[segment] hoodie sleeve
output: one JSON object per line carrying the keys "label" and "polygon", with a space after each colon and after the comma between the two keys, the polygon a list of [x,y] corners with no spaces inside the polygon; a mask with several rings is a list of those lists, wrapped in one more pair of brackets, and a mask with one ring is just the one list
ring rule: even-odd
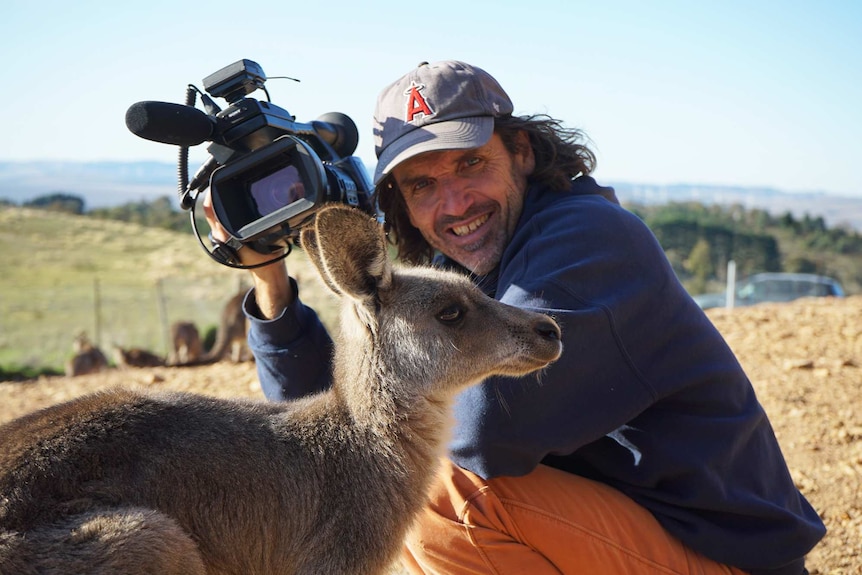
{"label": "hoodie sleeve", "polygon": [[328,389],[331,384],[331,362],[333,347],[331,338],[314,310],[304,305],[299,298],[299,291],[295,280],[290,278],[297,295],[295,301],[276,318],[269,320],[260,319],[256,313],[257,309],[253,287],[246,296],[243,307],[250,324],[248,338],[249,346],[254,355],[258,374],[264,394],[270,400],[277,401],[297,398]]}

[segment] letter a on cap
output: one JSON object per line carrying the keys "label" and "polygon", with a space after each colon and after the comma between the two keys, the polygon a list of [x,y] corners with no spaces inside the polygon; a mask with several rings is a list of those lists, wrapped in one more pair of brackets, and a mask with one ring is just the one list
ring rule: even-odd
{"label": "letter a on cap", "polygon": [[421,91],[426,88],[425,84],[417,84],[411,80],[411,85],[404,93],[407,98],[406,122],[412,122],[418,114],[422,114],[426,116],[430,116],[434,113],[427,103]]}

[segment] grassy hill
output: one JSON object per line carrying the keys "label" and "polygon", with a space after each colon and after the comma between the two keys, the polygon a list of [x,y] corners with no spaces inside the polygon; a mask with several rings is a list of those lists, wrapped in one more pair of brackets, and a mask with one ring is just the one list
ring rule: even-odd
{"label": "grassy hill", "polygon": [[[223,304],[249,281],[248,272],[222,267],[207,256],[192,233],[168,230],[187,224],[185,213],[174,213],[168,202],[131,204],[86,215],[14,206],[0,206],[0,363],[0,374],[25,368],[59,370],[71,352],[72,339],[83,330],[108,354],[112,345],[144,348],[163,355],[168,353],[167,333],[173,321],[193,321],[203,333],[217,324]],[[761,210],[684,203],[659,206],[631,206],[658,236],[678,276],[692,293],[722,290],[727,259],[736,260],[740,279],[758,271],[803,271],[832,275],[841,281],[848,295],[862,293],[862,235],[844,228],[828,228],[822,218],[773,216]],[[288,257],[289,272],[300,282],[303,300],[320,312],[325,323],[335,324],[334,301],[300,249]]]}
{"label": "grassy hill", "polygon": [[[160,354],[168,353],[166,333],[170,324],[177,320],[194,321],[202,333],[217,324],[224,303],[243,285],[249,284],[248,272],[223,267],[209,258],[192,234],[56,212],[15,207],[0,208],[0,349],[0,365],[8,372],[23,368],[61,370],[65,359],[71,356],[73,337],[84,330],[108,355],[112,344],[128,347],[141,347]],[[302,285],[303,299],[321,311],[325,322],[334,321],[333,300],[302,252],[297,249],[288,257],[288,268]]]}

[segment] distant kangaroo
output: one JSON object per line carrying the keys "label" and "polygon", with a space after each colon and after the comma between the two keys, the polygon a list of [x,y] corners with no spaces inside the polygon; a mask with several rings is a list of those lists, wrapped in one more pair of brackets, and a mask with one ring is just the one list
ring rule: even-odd
{"label": "distant kangaroo", "polygon": [[216,335],[216,339],[212,347],[197,363],[211,363],[227,357],[236,363],[250,359],[251,354],[247,347],[246,339],[247,335],[247,320],[242,309],[242,304],[246,291],[242,290],[230,298],[223,309],[220,319],[220,323]]}
{"label": "distant kangaroo", "polygon": [[302,233],[302,244],[329,287],[341,296],[342,310],[331,389],[297,401],[276,403],[218,399],[183,393],[148,395],[122,389],[90,395],[33,413],[0,427],[0,574],[226,574],[380,575],[392,566],[414,516],[423,505],[440,457],[444,455],[453,395],[492,374],[519,376],[542,368],[559,357],[561,348],[559,326],[546,316],[505,305],[483,295],[467,277],[429,268],[394,268],[388,260],[382,228],[359,210],[337,206],[324,208]]}
{"label": "distant kangaroo", "polygon": [[140,348],[124,348],[115,344],[113,346],[113,353],[115,363],[120,369],[164,366],[166,362],[164,358],[150,351]]}
{"label": "distant kangaroo", "polygon": [[173,365],[194,363],[200,359],[203,355],[203,348],[199,332],[194,323],[179,321],[171,324],[171,343],[173,350],[170,356],[168,363]]}
{"label": "distant kangaroo", "polygon": [[74,355],[65,362],[65,374],[70,377],[75,376],[86,375],[100,372],[108,367],[108,362],[106,357],[102,351],[90,341],[86,333],[82,332],[75,337],[73,344]]}

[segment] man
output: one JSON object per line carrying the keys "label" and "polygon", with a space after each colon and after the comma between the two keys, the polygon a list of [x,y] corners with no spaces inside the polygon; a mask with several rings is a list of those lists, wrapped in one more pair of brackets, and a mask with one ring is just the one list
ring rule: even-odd
{"label": "man", "polygon": [[[794,485],[767,418],[747,378],[725,342],[680,285],[655,238],[639,219],[618,205],[612,189],[601,187],[590,177],[595,156],[580,142],[581,135],[546,117],[515,117],[511,100],[496,80],[482,70],[459,61],[420,65],[381,92],[375,113],[376,195],[400,259],[464,269],[489,294],[502,301],[551,313],[563,328],[563,357],[538,379],[494,378],[459,395],[451,452],[427,508],[407,542],[405,562],[414,573],[740,573],[790,575],[805,573],[804,556],[824,534],[823,523]],[[245,304],[253,323],[249,336],[266,396],[275,400],[311,393],[328,386],[330,340],[313,311],[301,304],[295,285],[281,263],[252,271],[256,283]],[[245,253],[246,264],[264,258]]]}

